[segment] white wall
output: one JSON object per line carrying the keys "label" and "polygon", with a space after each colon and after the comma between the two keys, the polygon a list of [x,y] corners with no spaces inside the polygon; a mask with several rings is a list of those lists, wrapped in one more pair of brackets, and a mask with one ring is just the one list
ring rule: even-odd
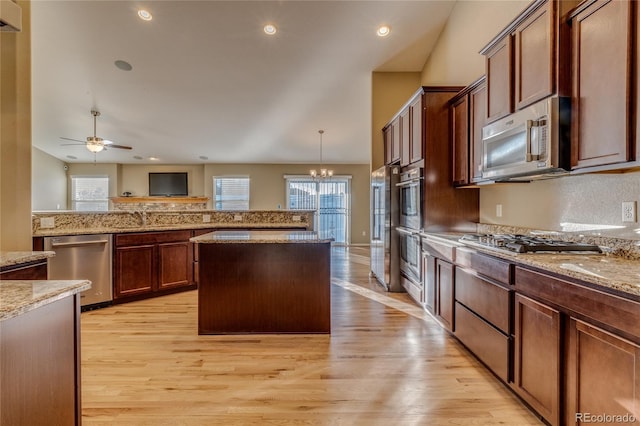
{"label": "white wall", "polygon": [[[567,230],[570,224],[584,224],[585,233],[589,228],[604,235],[640,239],[640,228],[638,224],[623,224],[621,220],[621,201],[640,201],[640,172],[630,173],[598,174],[564,177],[551,180],[520,184],[487,185],[480,188],[480,222],[554,230]],[[484,74],[484,58],[477,52],[508,24],[529,4],[529,0],[519,1],[458,1],[439,39],[422,72],[422,84],[467,85]],[[496,204],[502,204],[503,217],[496,217]]]}
{"label": "white wall", "polygon": [[32,204],[32,210],[36,211],[47,210],[67,210],[67,175],[64,162],[36,148],[32,148],[32,186],[31,190]]}

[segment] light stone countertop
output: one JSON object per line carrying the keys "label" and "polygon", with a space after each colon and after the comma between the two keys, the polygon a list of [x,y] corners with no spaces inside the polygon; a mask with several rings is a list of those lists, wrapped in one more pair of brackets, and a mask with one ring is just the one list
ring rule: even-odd
{"label": "light stone countertop", "polygon": [[327,243],[333,241],[330,239],[320,239],[316,233],[312,231],[285,231],[281,230],[265,231],[249,231],[245,230],[229,231],[216,231],[199,236],[191,238],[190,241],[196,243]]}
{"label": "light stone countertop", "polygon": [[51,251],[0,251],[0,268],[36,261],[49,258],[55,256],[55,252]]}
{"label": "light stone countertop", "polygon": [[48,304],[91,288],[91,282],[87,280],[7,280],[5,281],[0,281],[0,321],[10,319]]}
{"label": "light stone countertop", "polygon": [[531,254],[513,253],[513,254],[475,247],[468,247],[457,241],[462,234],[449,233],[445,234],[425,233],[426,238],[433,238],[457,247],[464,247],[505,259],[517,264],[533,267],[559,275],[603,287],[603,291],[612,290],[618,295],[631,294],[636,300],[640,295],[640,260],[630,259],[612,255],[602,254],[540,253]]}

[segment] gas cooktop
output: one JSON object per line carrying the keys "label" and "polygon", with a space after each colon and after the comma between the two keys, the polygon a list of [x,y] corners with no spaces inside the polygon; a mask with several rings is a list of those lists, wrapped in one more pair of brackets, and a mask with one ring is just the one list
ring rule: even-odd
{"label": "gas cooktop", "polygon": [[565,241],[526,235],[514,234],[465,234],[460,238],[460,242],[473,246],[477,246],[510,253],[561,252],[602,253],[601,249],[596,245]]}

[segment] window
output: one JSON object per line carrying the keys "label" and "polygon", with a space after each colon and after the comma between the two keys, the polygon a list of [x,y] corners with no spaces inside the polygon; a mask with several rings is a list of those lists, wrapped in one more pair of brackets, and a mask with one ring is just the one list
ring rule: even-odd
{"label": "window", "polygon": [[250,177],[213,177],[214,197],[214,210],[249,210],[249,199]]}
{"label": "window", "polygon": [[109,195],[109,180],[108,176],[71,176],[71,206],[72,210],[83,211],[107,211],[109,207],[108,193]]}
{"label": "window", "polygon": [[315,180],[308,176],[286,176],[287,186],[287,205],[290,210],[316,210],[316,230],[321,238],[332,238],[336,244],[348,244],[348,227],[350,220],[350,176],[335,176],[327,180]]}

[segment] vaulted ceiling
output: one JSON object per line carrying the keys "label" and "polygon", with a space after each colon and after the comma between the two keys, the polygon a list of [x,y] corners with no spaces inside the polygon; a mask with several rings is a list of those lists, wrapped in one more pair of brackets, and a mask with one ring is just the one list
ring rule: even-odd
{"label": "vaulted ceiling", "polygon": [[[202,163],[316,163],[319,155],[319,129],[324,129],[323,158],[326,163],[369,163],[371,134],[371,72],[421,71],[454,5],[454,1],[85,1],[33,0],[32,5],[32,117],[34,146],[66,162],[94,162],[94,155],[82,145],[65,145],[61,137],[83,140],[93,135],[92,108],[100,111],[96,135],[117,144],[133,146],[133,150],[109,149],[95,155],[96,162],[193,164]],[[376,36],[377,28],[386,23],[392,32],[385,38]],[[269,37],[262,29],[268,23],[275,25],[279,32]],[[143,22],[136,13],[145,8],[154,18]],[[117,67],[115,61],[125,61],[133,67],[128,72]]]}

